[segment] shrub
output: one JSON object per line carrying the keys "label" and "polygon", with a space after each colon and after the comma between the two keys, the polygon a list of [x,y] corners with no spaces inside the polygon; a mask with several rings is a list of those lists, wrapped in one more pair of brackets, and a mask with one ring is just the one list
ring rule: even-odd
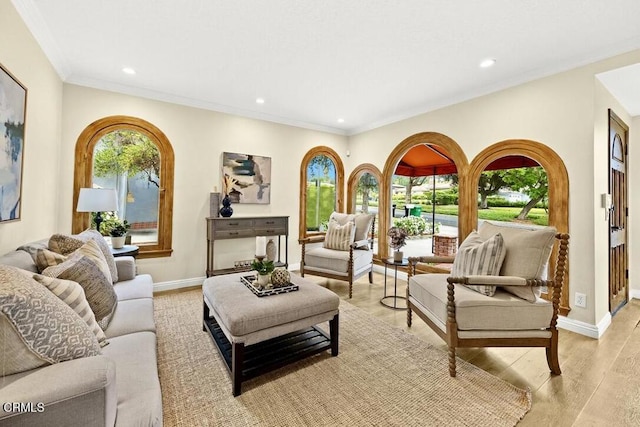
{"label": "shrub", "polygon": [[424,234],[427,228],[427,223],[425,219],[421,217],[413,216],[407,216],[409,217],[398,218],[393,221],[395,227],[401,228],[405,230],[409,236],[416,236]]}

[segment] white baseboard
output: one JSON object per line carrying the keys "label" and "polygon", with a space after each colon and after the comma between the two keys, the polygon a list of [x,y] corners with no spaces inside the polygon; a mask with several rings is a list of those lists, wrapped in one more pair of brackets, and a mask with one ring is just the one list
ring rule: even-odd
{"label": "white baseboard", "polygon": [[636,299],[640,299],[640,290],[636,289],[630,289],[630,298]]}
{"label": "white baseboard", "polygon": [[584,322],[559,316],[557,326],[560,328],[567,330],[586,336],[596,339],[599,339],[604,333],[611,323],[611,316],[608,312],[599,323],[596,325],[589,324]]}
{"label": "white baseboard", "polygon": [[172,290],[202,285],[202,284],[206,277],[195,277],[197,278],[192,278],[173,281],[154,283],[154,293],[157,292]]}

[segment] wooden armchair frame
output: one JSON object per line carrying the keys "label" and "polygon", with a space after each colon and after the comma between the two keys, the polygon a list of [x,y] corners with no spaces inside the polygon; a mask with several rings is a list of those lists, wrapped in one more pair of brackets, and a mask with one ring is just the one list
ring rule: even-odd
{"label": "wooden armchair frame", "polygon": [[[349,256],[347,276],[325,272],[315,271],[309,271],[308,274],[329,278],[342,281],[347,281],[349,285],[349,298],[352,298],[352,294],[353,282],[367,273],[369,277],[369,283],[373,284],[373,260],[368,271],[364,270],[358,274],[354,274],[354,250],[359,250],[355,248],[362,247],[365,243],[369,246],[369,250],[373,251],[375,223],[375,215],[371,221],[370,236],[368,239],[353,242],[349,248]],[[303,278],[305,274],[305,264],[306,244],[321,243],[325,240],[325,234],[317,235],[299,239],[299,242],[302,246],[301,250],[300,273]]]}
{"label": "wooden armchair frame", "polygon": [[[448,349],[449,372],[451,377],[456,377],[456,347],[545,347],[548,366],[553,374],[561,374],[558,358],[558,339],[557,320],[567,261],[569,234],[559,233],[555,236],[558,241],[558,247],[556,267],[553,280],[543,280],[527,279],[525,284],[533,286],[548,286],[553,308],[553,313],[548,330],[551,334],[548,338],[535,337],[491,338],[463,338],[459,337],[457,328],[454,284],[469,284],[469,277],[447,277],[447,309],[446,330],[442,330],[417,307],[410,300],[410,289],[407,285],[407,326],[412,326],[412,313],[415,312],[428,325],[447,343]],[[418,263],[439,263],[450,262],[440,257],[409,257],[408,282],[416,273],[416,267]],[[486,276],[487,280],[483,283],[478,276],[474,276],[473,285],[492,284],[491,276]]]}

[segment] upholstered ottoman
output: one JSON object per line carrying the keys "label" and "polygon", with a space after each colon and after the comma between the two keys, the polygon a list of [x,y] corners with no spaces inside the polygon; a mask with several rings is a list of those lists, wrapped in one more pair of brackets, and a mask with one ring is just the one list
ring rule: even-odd
{"label": "upholstered ottoman", "polygon": [[[333,357],[338,355],[339,315],[339,297],[331,291],[296,275],[291,274],[291,282],[299,287],[298,291],[259,297],[242,283],[241,277],[251,274],[246,272],[207,278],[203,284],[203,330],[208,331],[216,344],[231,374],[233,396],[241,395],[241,385],[243,381],[301,359],[330,349]],[[314,325],[329,321],[329,335]]]}

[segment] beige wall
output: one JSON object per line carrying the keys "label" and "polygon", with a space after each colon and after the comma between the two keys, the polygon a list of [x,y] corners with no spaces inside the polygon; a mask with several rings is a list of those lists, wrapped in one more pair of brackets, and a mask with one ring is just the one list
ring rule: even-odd
{"label": "beige wall", "polygon": [[0,223],[0,254],[14,249],[20,244],[48,236],[56,231],[58,211],[58,182],[60,131],[62,95],[62,82],[18,14],[9,0],[0,0],[0,63],[27,88],[27,109],[25,123],[25,143],[23,155],[22,198],[21,217],[19,221]]}
{"label": "beige wall", "polygon": [[606,172],[606,158],[594,145],[594,118],[606,114],[607,99],[602,99],[602,90],[596,90],[595,74],[640,61],[640,50],[569,71],[408,119],[350,137],[349,144],[353,159],[365,159],[382,169],[389,154],[402,140],[415,133],[430,131],[442,133],[452,138],[462,147],[470,162],[484,147],[508,139],[531,139],[551,147],[564,161],[569,175],[570,199],[570,301],[576,291],[588,294],[588,309],[573,310],[568,317],[593,325],[599,322],[603,316],[603,303],[600,293],[595,297],[595,282],[601,286],[602,268],[601,249],[606,242],[602,227],[607,225],[599,219],[602,214],[595,195],[603,192],[601,174]]}
{"label": "beige wall", "polygon": [[[270,205],[234,205],[234,215],[285,215],[290,216],[289,263],[299,263],[300,251],[297,243],[298,233],[299,166],[303,157],[313,146],[326,145],[341,153],[345,152],[347,138],[342,136],[155,101],[72,85],[64,84],[61,156],[69,166],[61,169],[59,181],[61,190],[58,230],[69,231],[71,226],[74,148],[79,135],[86,126],[100,118],[118,114],[139,117],[154,124],[166,134],[175,151],[173,243],[174,254],[169,258],[139,260],[140,270],[152,274],[156,282],[177,281],[202,277],[206,268],[206,232],[205,219],[209,214],[209,194],[216,186],[221,190],[221,154],[226,151],[268,156],[272,158],[272,192]],[[231,266],[234,260],[251,259],[254,253],[255,239],[216,243],[217,268]]]}

